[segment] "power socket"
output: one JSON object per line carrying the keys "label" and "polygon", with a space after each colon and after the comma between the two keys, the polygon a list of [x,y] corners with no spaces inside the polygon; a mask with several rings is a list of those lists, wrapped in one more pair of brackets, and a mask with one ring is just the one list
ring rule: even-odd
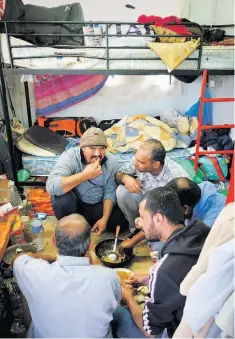
{"label": "power socket", "polygon": [[221,76],[210,76],[209,79],[209,86],[216,89],[220,89],[223,85],[223,77]]}

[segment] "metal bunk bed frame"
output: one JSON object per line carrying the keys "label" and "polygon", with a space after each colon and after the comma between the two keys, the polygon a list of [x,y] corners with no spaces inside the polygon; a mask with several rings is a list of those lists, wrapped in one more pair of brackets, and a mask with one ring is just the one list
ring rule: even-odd
{"label": "metal bunk bed frame", "polygon": [[[13,177],[17,188],[25,186],[45,186],[45,183],[31,181],[19,182],[17,176],[16,163],[15,159],[10,117],[7,98],[6,83],[6,77],[9,75],[23,75],[28,74],[33,75],[54,74],[91,74],[122,75],[182,75],[199,76],[204,72],[201,68],[202,47],[203,39],[203,33],[201,27],[194,23],[185,23],[182,25],[199,28],[201,34],[193,34],[189,37],[201,40],[198,48],[199,52],[197,58],[189,58],[197,61],[197,70],[175,70],[169,74],[166,69],[153,70],[129,69],[110,69],[110,60],[140,60],[144,62],[148,60],[161,60],[157,56],[152,58],[110,58],[110,49],[130,49],[134,50],[139,49],[148,49],[148,47],[121,46],[117,47],[109,46],[109,37],[116,37],[129,36],[126,34],[109,34],[109,27],[112,25],[147,26],[132,22],[95,22],[57,21],[0,21],[0,25],[4,26],[10,58],[10,67],[6,67],[2,59],[0,61],[0,84],[1,96],[9,148],[10,156],[12,164]],[[103,58],[92,57],[95,59],[101,59],[106,61],[106,69],[41,69],[39,68],[35,69],[19,67],[15,66],[15,60],[20,59],[49,58],[60,56],[47,55],[35,57],[29,56],[13,57],[12,48],[27,48],[28,45],[15,46],[11,44],[11,36],[20,38],[26,34],[9,31],[9,25],[14,24],[36,24],[54,25],[73,24],[99,24],[105,26],[105,33],[101,34],[93,34],[94,37],[106,37],[106,47],[90,46],[73,46],[77,49],[79,48],[84,49],[101,48],[106,51],[106,56]],[[32,127],[32,118],[28,83],[24,81],[24,86],[26,103],[26,107],[29,127]],[[234,69],[222,69],[214,70],[214,69],[207,72],[208,75],[234,75]],[[86,37],[91,35],[85,34],[39,34],[27,33],[27,36],[52,36],[71,36],[75,37],[81,36]],[[32,45],[30,48],[42,47],[71,48],[71,45],[54,45]],[[188,37],[188,35],[158,35],[161,37]],[[156,35],[147,34],[145,35],[134,35],[134,37],[148,37],[156,38]],[[68,55],[62,55],[63,58],[70,57],[82,57],[78,54],[72,54]],[[171,24],[176,26],[180,24],[173,23]]]}

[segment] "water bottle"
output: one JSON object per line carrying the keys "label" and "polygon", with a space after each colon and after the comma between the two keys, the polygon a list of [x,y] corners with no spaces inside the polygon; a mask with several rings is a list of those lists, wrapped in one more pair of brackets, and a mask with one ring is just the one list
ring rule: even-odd
{"label": "water bottle", "polygon": [[33,243],[37,246],[37,250],[40,251],[44,249],[44,230],[42,224],[40,220],[39,220],[36,219],[31,222],[32,233],[33,239]]}
{"label": "water bottle", "polygon": [[87,35],[91,35],[90,36],[86,36],[84,37],[85,45],[86,46],[94,46],[94,32],[93,25],[91,24],[87,25],[84,25],[83,28],[83,33]]}
{"label": "water bottle", "polygon": [[[94,36],[94,45],[97,46],[102,46],[102,36]],[[102,26],[98,24],[94,24],[94,34],[102,34]]]}

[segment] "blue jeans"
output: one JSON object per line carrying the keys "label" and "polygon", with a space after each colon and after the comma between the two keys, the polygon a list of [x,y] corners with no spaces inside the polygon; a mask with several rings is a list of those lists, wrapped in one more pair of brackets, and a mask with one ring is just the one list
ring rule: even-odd
{"label": "blue jeans", "polygon": [[120,306],[119,305],[113,315],[113,320],[111,323],[112,330],[114,337],[123,338],[147,338],[143,332],[136,324],[128,308]]}

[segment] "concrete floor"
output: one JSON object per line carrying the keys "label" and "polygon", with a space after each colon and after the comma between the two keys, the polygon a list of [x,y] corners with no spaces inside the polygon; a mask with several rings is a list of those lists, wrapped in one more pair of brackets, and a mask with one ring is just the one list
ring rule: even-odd
{"label": "concrete floor", "polygon": [[[124,266],[129,269],[133,272],[141,274],[147,274],[149,269],[153,264],[153,263],[149,254],[150,250],[148,245],[146,241],[143,241],[137,245],[134,249],[134,257],[129,263]],[[53,238],[56,224],[56,217],[49,217],[43,222],[44,230],[44,250],[41,252],[45,254],[55,255],[57,254],[57,250],[53,242]],[[94,264],[101,264],[101,263],[94,253],[94,248],[96,244],[103,240],[107,239],[114,238],[114,234],[106,232],[99,236],[92,234],[92,243],[91,252]],[[128,233],[122,233],[119,238],[124,239]]]}

